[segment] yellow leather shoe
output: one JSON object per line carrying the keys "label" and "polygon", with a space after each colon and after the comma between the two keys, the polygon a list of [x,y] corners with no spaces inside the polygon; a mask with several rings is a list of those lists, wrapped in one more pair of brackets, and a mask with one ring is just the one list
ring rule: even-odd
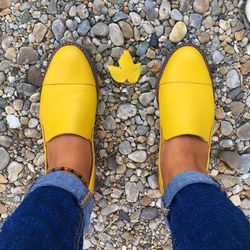
{"label": "yellow leather shoe", "polygon": [[[97,103],[97,96],[96,81],[90,61],[84,51],[80,46],[72,44],[66,44],[56,50],[51,60],[44,79],[41,96],[40,107],[40,118],[42,129],[44,144],[45,159],[46,159],[46,143],[55,137],[64,134],[73,134],[78,135],[92,142],[92,170],[88,188],[90,192],[94,192],[95,172],[95,161],[93,137]],[[45,171],[47,171],[47,161],[45,160]]]}
{"label": "yellow leather shoe", "polygon": [[[214,123],[214,100],[212,84],[207,62],[206,62],[205,58],[195,46],[191,45],[183,45],[175,50],[167,60],[163,67],[161,75],[159,79],[158,88],[158,98],[160,114],[160,126],[161,134],[160,151],[163,140],[168,140],[174,137],[182,135],[194,135],[200,137],[209,144],[209,149],[207,159],[207,170],[209,165],[209,161],[212,131]],[[164,189],[160,163],[160,153],[158,162],[159,170],[159,182],[160,190],[163,194]]]}

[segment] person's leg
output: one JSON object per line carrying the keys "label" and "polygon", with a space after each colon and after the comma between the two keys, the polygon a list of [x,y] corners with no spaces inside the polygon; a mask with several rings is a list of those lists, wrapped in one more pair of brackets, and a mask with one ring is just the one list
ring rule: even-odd
{"label": "person's leg", "polygon": [[41,96],[40,115],[46,159],[45,160],[45,170],[50,172],[40,178],[32,187],[23,202],[3,225],[0,235],[0,249],[8,250],[51,249],[82,249],[83,241],[83,233],[87,230],[93,205],[93,197],[95,173],[93,142],[93,134],[97,101],[96,84],[90,63],[85,53],[78,45],[66,44],[58,49],[52,58],[44,79]]}
{"label": "person's leg", "polygon": [[[195,183],[196,178],[194,174],[199,174],[198,172],[194,173],[187,172],[182,174],[183,179],[193,178],[194,183],[184,187],[175,195],[170,205],[164,206],[169,208],[169,213],[166,217],[172,234],[174,249],[181,250],[216,250],[220,249],[227,250],[231,250],[250,249],[250,224],[246,216],[236,207],[233,204],[220,189],[212,184],[200,183]],[[172,185],[176,185],[180,180],[182,183],[181,174],[172,180]],[[169,201],[166,195],[163,198],[167,205]],[[200,174],[200,179],[201,177],[205,183],[205,177]],[[166,193],[169,191],[166,188]]]}
{"label": "person's leg", "polygon": [[229,250],[250,249],[250,223],[244,214],[227,198],[217,182],[207,175],[209,155],[214,116],[214,104],[212,83],[207,66],[200,52],[192,46],[188,45],[180,48],[175,51],[164,66],[164,70],[159,82],[158,96],[159,100],[161,135],[159,174],[160,189],[163,193],[163,212],[172,233],[174,249],[183,250]]}
{"label": "person's leg", "polygon": [[[45,250],[53,250],[57,249],[66,250],[81,250],[83,243],[83,229],[87,229],[93,202],[91,200],[83,210],[79,205],[76,196],[69,192],[61,188],[54,186],[44,186],[38,188],[28,195],[28,196],[12,215],[4,224],[1,230],[0,237],[0,250]],[[48,175],[53,175],[53,173]],[[87,190],[82,191],[86,192]]]}

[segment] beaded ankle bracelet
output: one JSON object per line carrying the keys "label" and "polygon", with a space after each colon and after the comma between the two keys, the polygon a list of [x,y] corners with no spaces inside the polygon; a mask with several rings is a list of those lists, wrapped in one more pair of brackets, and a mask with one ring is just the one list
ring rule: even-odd
{"label": "beaded ankle bracelet", "polygon": [[84,180],[82,175],[75,170],[67,167],[55,167],[53,168],[47,172],[49,173],[59,171],[65,171],[73,174],[77,176],[83,183],[87,188],[87,182],[85,181]]}

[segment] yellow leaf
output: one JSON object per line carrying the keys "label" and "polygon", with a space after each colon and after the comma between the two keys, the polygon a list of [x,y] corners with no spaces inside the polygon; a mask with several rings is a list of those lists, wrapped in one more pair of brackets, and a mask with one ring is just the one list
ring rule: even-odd
{"label": "yellow leaf", "polygon": [[127,79],[125,73],[121,68],[113,66],[108,66],[108,68],[113,79],[118,82],[120,83],[124,83]]}
{"label": "yellow leaf", "polygon": [[134,65],[132,57],[130,53],[126,50],[124,50],[123,55],[122,53],[121,57],[118,62],[119,62],[119,64],[120,68],[126,72],[126,73],[131,71],[131,67]]}
{"label": "yellow leaf", "polygon": [[118,62],[120,67],[120,68],[112,66],[109,66],[108,68],[113,79],[118,82],[120,83],[124,83],[126,81],[133,84],[137,82],[141,72],[141,65],[140,63],[136,64],[134,64],[133,59],[130,53],[126,50],[125,49],[122,55]]}
{"label": "yellow leaf", "polygon": [[134,64],[132,68],[131,69],[130,74],[128,76],[128,80],[129,82],[134,84],[135,83],[137,82],[140,76],[141,72],[141,65],[139,62],[138,64]]}

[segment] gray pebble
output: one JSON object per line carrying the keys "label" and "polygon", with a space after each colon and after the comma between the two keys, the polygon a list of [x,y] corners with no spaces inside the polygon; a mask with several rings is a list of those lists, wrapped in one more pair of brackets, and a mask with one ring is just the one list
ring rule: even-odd
{"label": "gray pebble", "polygon": [[151,220],[152,220],[158,217],[159,216],[159,212],[157,208],[153,207],[146,207],[148,208],[144,208],[142,211],[141,216],[142,219]]}
{"label": "gray pebble", "polygon": [[10,157],[8,153],[5,149],[6,148],[0,147],[0,171],[4,169],[8,164],[10,159]]}
{"label": "gray pebble", "polygon": [[52,25],[52,30],[55,37],[57,41],[60,41],[63,37],[64,33],[66,30],[66,29],[61,19],[58,19],[54,21]]}
{"label": "gray pebble", "polygon": [[83,36],[87,34],[90,29],[90,24],[88,20],[83,20],[78,26],[77,31],[79,35]]}
{"label": "gray pebble", "polygon": [[92,27],[91,32],[94,36],[106,37],[107,36],[109,32],[109,28],[108,27],[105,23],[100,22],[98,23],[97,23]]}
{"label": "gray pebble", "polygon": [[202,16],[200,14],[192,13],[190,14],[189,25],[192,27],[198,29],[200,28],[202,20]]}
{"label": "gray pebble", "polygon": [[246,123],[240,126],[237,130],[237,135],[240,140],[250,140],[250,123],[248,122],[246,122]]}
{"label": "gray pebble", "polygon": [[124,155],[127,155],[131,153],[132,152],[132,148],[131,144],[127,141],[124,141],[120,143],[119,146],[119,152]]}
{"label": "gray pebble", "polygon": [[226,82],[227,86],[231,89],[233,89],[240,86],[241,85],[240,81],[240,77],[238,72],[236,71],[238,70],[233,69],[231,70],[227,73]]}
{"label": "gray pebble", "polygon": [[137,111],[137,109],[135,105],[131,104],[127,103],[129,104],[123,104],[118,107],[117,113],[117,117],[123,120],[127,120],[127,119],[132,117],[136,115]]}

